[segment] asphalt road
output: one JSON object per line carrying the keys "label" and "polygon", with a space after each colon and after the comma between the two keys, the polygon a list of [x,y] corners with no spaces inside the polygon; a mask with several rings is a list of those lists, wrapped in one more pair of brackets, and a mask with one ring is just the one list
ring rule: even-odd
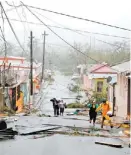
{"label": "asphalt road", "polygon": [[[18,136],[13,140],[0,141],[0,155],[97,155],[125,155],[130,154],[130,151],[128,147],[125,147],[121,149],[113,148],[105,146],[97,145],[95,143],[96,140],[102,141],[106,139],[104,138],[92,137],[79,137],[60,135],[54,135],[50,137],[40,138],[36,139],[32,138],[35,136],[31,135],[33,136]],[[85,127],[89,127],[90,125],[88,121],[85,121],[89,119],[88,118],[83,116],[79,118],[84,120],[76,120],[64,119],[66,118],[77,117],[75,116],[66,116],[57,118],[55,117],[46,117],[26,116],[22,116],[18,118],[18,121],[14,122],[8,124],[8,127],[13,127],[14,129],[16,124],[18,126],[22,129],[23,128],[19,126],[28,126],[31,131],[31,128],[40,127],[44,127],[43,124],[50,124],[74,126]],[[44,93],[48,92],[45,98],[43,99],[41,109],[44,112],[50,113],[53,116],[52,105],[48,100],[52,97],[65,97],[65,95],[67,95],[66,97],[73,96],[75,95],[68,92],[68,91],[66,87],[70,80],[69,78],[59,75],[56,78],[56,82],[43,91],[45,92]],[[120,143],[120,141],[113,139],[114,140],[108,139],[105,140],[112,141]],[[77,118],[79,117],[78,115]]]}

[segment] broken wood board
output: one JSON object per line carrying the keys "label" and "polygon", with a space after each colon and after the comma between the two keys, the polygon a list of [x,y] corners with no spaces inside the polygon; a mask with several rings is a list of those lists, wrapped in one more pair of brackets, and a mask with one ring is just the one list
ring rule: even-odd
{"label": "broken wood board", "polygon": [[0,135],[0,141],[3,140],[14,139],[14,135]]}
{"label": "broken wood board", "polygon": [[13,130],[12,128],[6,128],[8,129],[0,130],[0,135],[17,135],[18,133],[18,132]]}
{"label": "broken wood board", "polygon": [[29,135],[41,133],[52,130],[54,130],[62,127],[58,126],[55,126],[57,127],[52,126],[54,127],[47,127],[41,128],[43,127],[39,128],[26,129],[23,131],[22,129],[22,133],[21,131],[20,135]]}
{"label": "broken wood board", "polygon": [[55,135],[51,133],[50,133],[48,134],[47,134],[39,136],[34,136],[31,138],[28,139],[36,139],[48,137]]}
{"label": "broken wood board", "polygon": [[63,119],[75,120],[88,121],[90,120],[84,119],[72,118],[65,118]]}
{"label": "broken wood board", "polygon": [[[63,127],[69,128],[72,129],[85,130],[89,129],[93,129],[92,127],[83,127],[69,126],[60,125],[52,124],[43,124],[41,125],[52,126],[58,126],[62,128]],[[98,130],[103,131],[111,131],[107,129],[98,128]],[[95,129],[97,128],[94,128],[94,130]]]}
{"label": "broken wood board", "polygon": [[122,148],[124,147],[120,144],[115,144],[103,142],[100,142],[96,141],[95,144],[104,145],[117,148]]}

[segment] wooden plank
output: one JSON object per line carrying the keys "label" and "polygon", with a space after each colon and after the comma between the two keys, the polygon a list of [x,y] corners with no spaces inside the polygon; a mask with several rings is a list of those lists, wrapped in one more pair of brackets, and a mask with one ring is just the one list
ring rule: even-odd
{"label": "wooden plank", "polygon": [[48,131],[53,130],[60,128],[62,127],[59,126],[55,126],[57,127],[50,127],[42,128],[38,128],[28,129],[20,133],[20,135],[30,135],[37,134]]}
{"label": "wooden plank", "polygon": [[17,135],[18,133],[18,132],[13,130],[12,128],[6,128],[8,129],[0,130],[0,135]]}
{"label": "wooden plank", "polygon": [[114,144],[103,142],[95,142],[95,144],[104,145],[117,148],[122,148],[124,147],[120,144]]}

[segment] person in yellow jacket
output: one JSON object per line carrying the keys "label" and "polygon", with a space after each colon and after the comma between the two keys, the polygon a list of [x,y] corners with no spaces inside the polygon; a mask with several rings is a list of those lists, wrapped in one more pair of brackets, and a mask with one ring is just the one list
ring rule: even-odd
{"label": "person in yellow jacket", "polygon": [[111,120],[109,116],[110,114],[111,116],[111,111],[112,111],[111,107],[110,102],[109,102],[105,99],[104,98],[101,105],[100,103],[100,105],[96,110],[96,112],[100,111],[101,109],[102,113],[102,121],[101,128],[103,128],[104,122],[106,120],[108,120],[110,124],[110,127],[113,128],[112,123],[111,125]]}

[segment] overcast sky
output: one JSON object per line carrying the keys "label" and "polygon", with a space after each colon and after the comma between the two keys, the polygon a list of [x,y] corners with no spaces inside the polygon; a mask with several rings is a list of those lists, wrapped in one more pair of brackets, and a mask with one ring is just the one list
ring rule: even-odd
{"label": "overcast sky", "polygon": [[[43,8],[68,14],[81,17],[90,19],[109,24],[127,28],[131,29],[131,0],[23,0],[24,3],[30,5]],[[67,27],[75,29],[85,30],[93,32],[104,33],[115,35],[123,36],[125,37],[129,37],[129,32],[127,31],[117,29],[92,23],[86,21],[78,20],[46,12],[38,10],[30,9],[47,24],[61,26],[61,25]],[[31,29],[35,38],[42,40],[41,34],[46,30],[48,34],[47,41],[49,43],[53,43],[61,45],[66,45],[46,28],[43,26],[37,25],[23,24],[15,21],[11,21],[13,27],[21,43],[27,42],[30,34]],[[110,37],[105,37],[97,35],[85,34],[88,36],[82,36],[74,32],[53,28],[52,29],[56,32],[63,38],[67,41],[71,43],[76,42],[83,44],[90,42],[90,37],[91,35],[92,46],[95,46],[96,44],[105,45],[102,43],[94,39],[100,39],[111,43],[115,41],[122,41],[123,39],[114,38]],[[20,16],[22,20],[32,21],[36,23],[40,23],[36,18],[31,15],[29,11],[24,8],[18,8],[11,11],[7,12],[8,17],[11,18],[20,20]],[[16,43],[15,39],[7,22],[4,22],[5,34],[6,38],[8,41]],[[7,10],[13,8],[9,6],[3,0],[2,3],[6,11]],[[21,3],[18,1],[14,1],[15,5],[19,5]],[[0,20],[0,25],[3,25],[2,20]],[[12,4],[12,1],[7,1],[11,4]],[[44,16],[38,15],[38,13],[43,15]],[[54,20],[52,21],[49,20]]]}

